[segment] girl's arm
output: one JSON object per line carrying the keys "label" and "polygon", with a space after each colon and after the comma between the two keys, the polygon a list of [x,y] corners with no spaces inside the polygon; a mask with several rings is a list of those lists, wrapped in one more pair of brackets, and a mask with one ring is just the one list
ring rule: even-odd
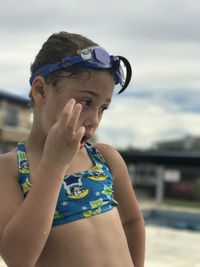
{"label": "girl's arm", "polygon": [[2,156],[0,163],[0,242],[0,253],[9,267],[34,267],[44,247],[50,232],[56,206],[57,200],[64,175],[69,165],[78,151],[80,145],[80,141],[84,133],[84,128],[75,129],[81,110],[81,105],[76,105],[74,100],[67,103],[60,117],[50,130],[45,145],[41,161],[39,165],[30,191],[24,200],[16,178],[16,166],[11,169],[15,171],[11,171],[10,163],[14,162],[13,157],[6,156]]}
{"label": "girl's arm", "polygon": [[119,203],[118,208],[119,213],[127,240],[134,265],[134,267],[144,267],[145,245],[145,230],[143,217],[139,208],[138,205],[135,194],[133,190],[129,174],[125,163],[121,156],[113,147],[107,145],[99,144],[95,146],[101,151],[101,152],[105,158],[111,170],[113,176],[114,182],[114,196],[115,200]]}
{"label": "girl's arm", "polygon": [[[0,229],[0,252],[4,260],[9,267],[34,267],[40,255],[47,240],[51,227],[61,183],[64,174],[63,171],[57,170],[51,166],[42,166],[42,163],[38,169],[33,185],[25,200],[24,199],[20,188],[15,177],[8,175],[8,171],[5,171],[4,166],[0,166],[1,176],[0,180],[1,184],[0,191],[0,212],[1,216]],[[2,160],[0,165],[4,164]]]}

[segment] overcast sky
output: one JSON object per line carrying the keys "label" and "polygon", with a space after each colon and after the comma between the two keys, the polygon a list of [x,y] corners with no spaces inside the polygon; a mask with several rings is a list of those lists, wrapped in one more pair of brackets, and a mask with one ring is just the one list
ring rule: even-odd
{"label": "overcast sky", "polygon": [[133,79],[128,89],[122,95],[114,97],[111,107],[105,114],[97,136],[99,141],[109,143],[120,148],[124,148],[128,146],[146,148],[153,146],[159,141],[181,138],[189,134],[200,137],[200,0],[125,0],[121,1],[111,0],[89,0],[81,1],[75,0],[71,1],[61,0],[57,1],[37,0],[32,1],[20,0],[0,1],[0,88],[12,92],[25,96],[29,93],[30,87],[28,82],[30,65],[44,41],[53,33],[63,30],[82,34],[90,38],[104,47],[112,54],[123,55],[129,59],[133,68]]}

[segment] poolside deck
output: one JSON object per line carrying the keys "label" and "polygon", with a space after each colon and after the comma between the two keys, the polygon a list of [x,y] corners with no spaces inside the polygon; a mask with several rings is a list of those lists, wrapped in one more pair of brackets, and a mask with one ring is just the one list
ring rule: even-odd
{"label": "poolside deck", "polygon": [[199,248],[200,240],[200,232],[196,232],[181,230],[173,229],[162,227],[146,226],[146,260],[145,267],[200,267],[200,252]]}
{"label": "poolside deck", "polygon": [[[200,230],[198,232],[180,229],[176,229],[164,227],[146,225],[146,256],[145,267],[200,267]],[[189,215],[191,213],[200,214],[200,209],[198,208],[185,207],[175,206],[171,206],[160,204],[159,205],[154,202],[148,201],[143,201],[139,203],[142,210],[148,210],[157,209],[174,211],[181,212],[185,212]]]}

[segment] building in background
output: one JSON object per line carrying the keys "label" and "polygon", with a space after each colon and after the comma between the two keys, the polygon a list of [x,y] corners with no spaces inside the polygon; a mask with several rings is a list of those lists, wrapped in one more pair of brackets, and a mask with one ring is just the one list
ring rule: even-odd
{"label": "building in background", "polygon": [[170,140],[159,142],[156,145],[156,149],[159,150],[185,150],[200,151],[200,138],[198,135],[197,137],[190,135],[186,135],[185,137],[178,139]]}
{"label": "building in background", "polygon": [[0,89],[0,153],[5,153],[15,147],[17,142],[26,139],[27,136],[30,130],[31,125],[31,121],[32,109],[29,104],[29,100],[27,98],[16,95],[5,91]]}
{"label": "building in background", "polygon": [[[162,202],[163,199],[172,199],[192,200],[199,201],[200,197],[200,149],[197,149],[198,147],[199,138],[194,138],[190,137],[190,139],[186,138],[172,142],[166,142],[160,145],[157,149],[141,150],[134,150],[120,151],[127,164],[134,187],[137,193],[147,198],[155,198],[158,202]],[[195,145],[194,150],[193,145]]]}

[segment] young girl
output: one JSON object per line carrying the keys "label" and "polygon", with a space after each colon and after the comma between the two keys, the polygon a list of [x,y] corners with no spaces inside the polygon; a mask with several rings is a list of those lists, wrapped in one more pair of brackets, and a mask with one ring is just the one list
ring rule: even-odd
{"label": "young girl", "polygon": [[[88,39],[80,35],[61,32],[49,37],[42,47],[31,67],[31,90],[30,94],[33,106],[34,119],[31,131],[26,141],[18,144],[16,149],[0,157],[0,253],[8,267],[139,267],[144,267],[144,223],[132,187],[126,166],[120,155],[113,147],[103,144],[92,144],[88,141],[94,134],[99,125],[104,111],[110,105],[115,84],[121,84],[120,94],[127,86],[131,77],[131,68],[129,63],[124,57],[116,56],[111,56],[100,46]],[[126,79],[123,75],[121,64],[123,62],[126,68]]]}

